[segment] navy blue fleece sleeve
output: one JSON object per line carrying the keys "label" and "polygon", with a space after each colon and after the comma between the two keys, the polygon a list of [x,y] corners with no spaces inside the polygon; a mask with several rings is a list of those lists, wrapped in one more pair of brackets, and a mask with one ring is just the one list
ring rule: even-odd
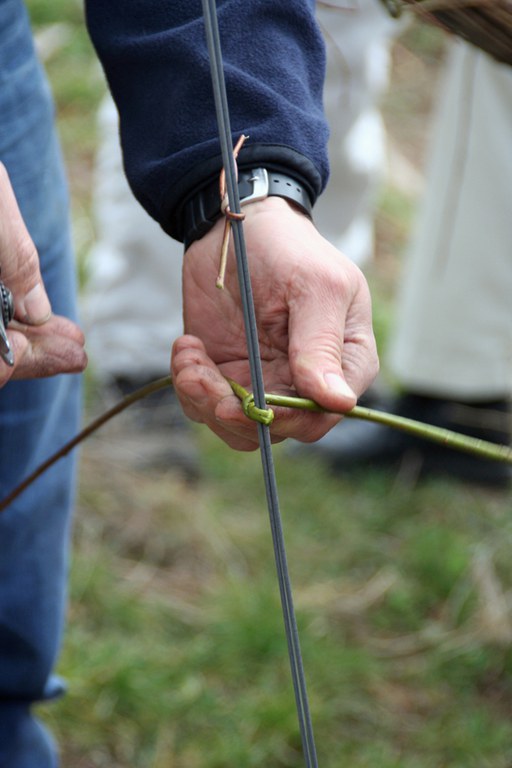
{"label": "navy blue fleece sleeve", "polygon": [[[220,171],[221,162],[201,4],[200,0],[86,0],[87,24],[121,116],[121,135],[127,175],[135,195],[149,212],[170,234],[180,237],[180,210],[188,197]],[[325,62],[323,41],[315,21],[313,0],[219,0],[217,5],[232,130],[235,141],[242,132],[250,137],[239,158],[239,166],[257,163],[276,170],[286,170],[307,186],[313,201],[325,185],[328,173],[326,145],[328,132],[321,104]]]}

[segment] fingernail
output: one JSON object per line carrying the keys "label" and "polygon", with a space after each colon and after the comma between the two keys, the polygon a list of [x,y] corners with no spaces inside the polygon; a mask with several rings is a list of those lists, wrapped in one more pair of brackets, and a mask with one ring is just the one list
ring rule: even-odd
{"label": "fingernail", "polygon": [[45,291],[39,282],[25,297],[25,316],[23,320],[28,323],[36,325],[42,324],[48,320],[51,315],[51,306]]}
{"label": "fingernail", "polygon": [[333,373],[328,373],[324,375],[324,379],[328,387],[331,391],[343,396],[343,397],[356,398],[355,394],[342,377],[337,374]]}

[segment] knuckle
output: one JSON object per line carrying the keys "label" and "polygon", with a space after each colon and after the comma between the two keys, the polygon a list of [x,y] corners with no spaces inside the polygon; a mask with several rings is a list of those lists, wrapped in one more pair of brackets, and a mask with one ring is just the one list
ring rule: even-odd
{"label": "knuckle", "polygon": [[40,280],[39,261],[38,254],[35,246],[27,232],[19,231],[15,233],[10,249],[6,249],[7,258],[2,262],[2,277],[13,289],[20,285],[27,292]]}
{"label": "knuckle", "polygon": [[24,232],[19,234],[16,246],[17,257],[19,262],[18,269],[19,273],[24,277],[27,278],[39,271],[39,261],[36,248],[28,233]]}

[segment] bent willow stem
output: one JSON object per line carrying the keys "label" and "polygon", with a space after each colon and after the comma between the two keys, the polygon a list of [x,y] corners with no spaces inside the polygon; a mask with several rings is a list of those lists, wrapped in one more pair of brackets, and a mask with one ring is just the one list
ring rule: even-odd
{"label": "bent willow stem", "polygon": [[[424,439],[439,443],[447,447],[466,452],[475,454],[481,457],[512,464],[512,448],[508,446],[494,443],[446,429],[382,411],[361,406],[356,406],[347,412],[338,412],[345,417],[370,421],[403,431]],[[265,401],[269,406],[294,408],[317,412],[327,412],[313,400],[291,396],[265,394]],[[246,415],[255,420],[260,420],[258,409],[251,408],[251,396],[249,392],[232,380],[228,380],[234,392],[241,401]]]}
{"label": "bent willow stem", "polygon": [[[436,442],[453,449],[470,453],[496,461],[512,464],[512,448],[505,445],[497,444],[382,411],[360,406],[356,406],[348,412],[339,413],[345,417],[360,419],[377,423],[410,433],[420,438]],[[134,403],[159,390],[172,385],[172,376],[167,376],[150,383],[128,395],[112,408],[98,417],[59,450],[44,462],[29,476],[0,501],[0,513],[4,510],[28,487],[49,468],[102,426]],[[234,393],[240,400],[247,416],[253,420],[269,423],[273,420],[273,411],[256,408],[252,394],[238,383],[227,379]],[[265,394],[265,401],[269,406],[293,408],[317,412],[328,412],[312,400],[298,397],[272,394]]]}

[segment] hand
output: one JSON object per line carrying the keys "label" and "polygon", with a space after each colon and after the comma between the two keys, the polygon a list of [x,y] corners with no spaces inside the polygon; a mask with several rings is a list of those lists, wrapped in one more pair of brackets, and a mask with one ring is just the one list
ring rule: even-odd
{"label": "hand", "polygon": [[[371,301],[366,281],[358,268],[324,239],[306,217],[281,198],[270,198],[246,206],[244,227],[259,334],[265,391],[311,398],[327,409],[346,411],[354,406],[358,397],[369,385],[378,372],[378,360],[371,322]],[[185,256],[183,278],[185,336],[175,341],[171,364],[175,388],[185,412],[191,419],[205,423],[231,447],[250,451],[258,446],[256,425],[243,414],[240,403],[223,376],[228,376],[250,389],[250,377],[235,257],[230,245],[225,289],[221,291],[215,287],[224,222],[220,220],[208,234],[189,248]],[[290,437],[307,442],[320,438],[339,420],[340,416],[283,409],[276,409],[271,431],[273,442]]]}
{"label": "hand", "polygon": [[14,354],[14,367],[9,367],[2,361],[0,365],[0,387],[10,379],[28,379],[52,376],[61,373],[79,373],[86,367],[87,359],[84,349],[84,337],[82,331],[71,321],[64,317],[52,315],[45,323],[37,326],[24,325],[14,320],[9,326],[8,334]]}
{"label": "hand", "polygon": [[13,293],[15,320],[8,325],[7,333],[14,355],[14,366],[10,367],[0,359],[0,388],[10,379],[33,378],[53,375],[59,373],[78,372],[84,369],[87,361],[84,349],[84,340],[82,332],[74,323],[63,317],[52,316],[50,302],[46,293],[40,271],[38,254],[22,219],[5,167],[0,162],[0,278]]}

